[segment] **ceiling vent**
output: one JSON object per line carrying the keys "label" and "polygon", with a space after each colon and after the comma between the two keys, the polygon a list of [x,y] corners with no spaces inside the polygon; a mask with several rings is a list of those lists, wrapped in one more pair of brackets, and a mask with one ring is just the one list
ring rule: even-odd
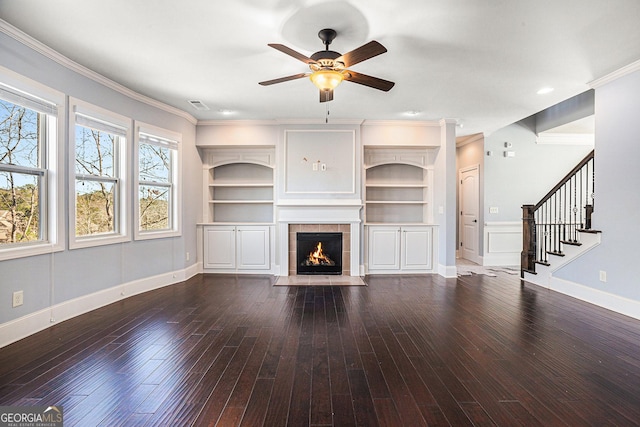
{"label": "ceiling vent", "polygon": [[210,110],[210,108],[202,102],[198,100],[192,100],[188,101],[191,106],[197,110],[202,111],[206,111]]}

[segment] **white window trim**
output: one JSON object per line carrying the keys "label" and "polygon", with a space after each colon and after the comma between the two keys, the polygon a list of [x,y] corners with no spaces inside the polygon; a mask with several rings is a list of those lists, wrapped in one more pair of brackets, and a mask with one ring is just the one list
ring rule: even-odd
{"label": "white window trim", "polygon": [[[127,242],[131,241],[131,218],[129,214],[131,203],[131,190],[129,184],[130,164],[132,144],[132,120],[126,117],[78,99],[69,97],[69,119],[68,123],[69,129],[69,182],[68,186],[69,196],[69,249],[76,249]],[[114,163],[117,162],[118,177],[117,206],[117,230],[113,233],[84,236],[76,236],[75,230],[76,218],[76,181],[75,164],[76,160],[75,145],[76,113],[83,116],[87,116],[100,121],[117,126],[125,130],[125,143],[119,149],[119,159],[114,159]]]}
{"label": "white window trim", "polygon": [[0,261],[46,254],[65,250],[65,207],[62,199],[64,184],[64,124],[66,120],[66,98],[64,94],[0,66],[0,83],[56,105],[57,111],[57,120],[47,120],[47,134],[56,140],[48,139],[45,152],[47,157],[47,166],[45,176],[46,187],[45,213],[46,217],[45,224],[47,236],[45,240],[14,245],[0,246]]}
{"label": "white window trim", "polygon": [[[182,198],[181,166],[182,162],[182,135],[178,133],[141,122],[136,122],[135,130],[135,139],[133,159],[134,169],[133,180],[134,208],[133,227],[135,240],[145,240],[181,236],[182,232],[182,218],[181,214]],[[171,209],[172,221],[172,229],[168,230],[148,231],[140,230],[139,217],[140,212],[138,199],[139,191],[139,153],[140,133],[156,136],[160,138],[177,142],[176,146],[177,158],[173,165],[171,178],[173,194],[173,201]]]}

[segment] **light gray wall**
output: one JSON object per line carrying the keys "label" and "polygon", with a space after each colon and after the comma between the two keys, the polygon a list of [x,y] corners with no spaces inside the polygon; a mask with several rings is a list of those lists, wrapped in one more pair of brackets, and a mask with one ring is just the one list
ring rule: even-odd
{"label": "light gray wall", "polygon": [[438,256],[439,268],[450,270],[446,272],[442,271],[439,273],[451,274],[451,269],[455,269],[456,261],[456,242],[457,220],[457,190],[456,149],[455,122],[445,121],[440,130],[440,147],[435,158],[434,185],[434,216],[439,228]]}
{"label": "light gray wall", "polygon": [[[67,250],[49,255],[37,256],[0,262],[0,323],[4,323],[59,303],[113,287],[134,280],[183,269],[196,262],[196,223],[201,212],[201,163],[195,144],[195,125],[184,117],[136,100],[71,70],[35,51],[3,33],[0,33],[0,65],[24,76],[64,93],[128,117],[182,134],[182,237],[130,242],[85,249]],[[19,289],[24,291],[24,305],[14,309],[10,306],[12,292]],[[68,221],[68,184],[63,188],[65,215],[64,221]],[[191,260],[186,262],[186,251],[191,253]]]}
{"label": "light gray wall", "polygon": [[[635,72],[596,89],[595,138],[596,142],[595,163],[595,209],[593,219],[593,228],[602,231],[601,244],[586,254],[557,272],[557,277],[637,301],[640,300],[640,286],[636,266],[638,262],[638,241],[640,241],[640,229],[637,224],[638,212],[640,212],[640,169],[638,165],[640,155],[640,72]],[[600,270],[607,272],[607,283],[599,282]]]}
{"label": "light gray wall", "polygon": [[[522,217],[521,205],[537,203],[561,179],[593,149],[589,146],[577,145],[536,145],[533,118],[503,128],[485,137],[484,180],[484,201],[483,214],[485,222],[504,221],[520,221]],[[506,150],[515,152],[515,157],[503,157]],[[499,213],[489,214],[490,207],[498,207]],[[505,148],[505,142],[512,143],[512,148]],[[491,157],[486,155],[486,151],[492,151]]]}

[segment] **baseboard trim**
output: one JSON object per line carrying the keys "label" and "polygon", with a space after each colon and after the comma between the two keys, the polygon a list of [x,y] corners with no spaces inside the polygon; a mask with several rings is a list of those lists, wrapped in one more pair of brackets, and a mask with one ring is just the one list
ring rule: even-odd
{"label": "baseboard trim", "polygon": [[455,265],[451,266],[447,266],[439,264],[438,267],[438,274],[446,278],[456,278],[457,276],[457,268]]}
{"label": "baseboard trim", "polygon": [[640,320],[640,301],[633,300],[596,289],[577,283],[551,276],[549,289],[556,291],[591,304]]}
{"label": "baseboard trim", "polygon": [[57,304],[0,325],[0,348],[48,328],[56,324],[126,298],[142,293],[185,281],[199,273],[199,268],[197,263],[184,269],[136,280]]}

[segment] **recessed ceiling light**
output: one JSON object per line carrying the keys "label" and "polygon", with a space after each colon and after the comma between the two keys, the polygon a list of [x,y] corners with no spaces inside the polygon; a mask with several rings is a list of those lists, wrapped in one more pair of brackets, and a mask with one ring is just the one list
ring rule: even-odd
{"label": "recessed ceiling light", "polygon": [[420,112],[415,110],[405,111],[404,115],[411,116],[416,116],[420,114]]}
{"label": "recessed ceiling light", "polygon": [[223,109],[219,109],[218,112],[223,115],[230,115],[234,113],[232,110]]}
{"label": "recessed ceiling light", "polygon": [[538,90],[537,93],[539,95],[547,94],[553,92],[554,88],[550,87],[545,87]]}

